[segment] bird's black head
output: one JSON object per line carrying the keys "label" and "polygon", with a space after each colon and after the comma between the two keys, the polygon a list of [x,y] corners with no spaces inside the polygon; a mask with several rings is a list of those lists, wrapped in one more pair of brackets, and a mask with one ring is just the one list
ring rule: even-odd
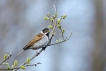
{"label": "bird's black head", "polygon": [[47,28],[45,28],[41,31],[46,34],[46,33],[50,33],[49,29]]}
{"label": "bird's black head", "polygon": [[48,36],[49,36],[50,31],[49,30],[48,28],[45,28],[41,31]]}

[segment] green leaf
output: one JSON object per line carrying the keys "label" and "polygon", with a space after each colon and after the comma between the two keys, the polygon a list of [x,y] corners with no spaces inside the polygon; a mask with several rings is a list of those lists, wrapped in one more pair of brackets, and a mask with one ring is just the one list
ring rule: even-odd
{"label": "green leaf", "polygon": [[63,27],[62,29],[62,33],[66,32],[65,31]]}
{"label": "green leaf", "polygon": [[18,66],[18,61],[16,59],[14,62],[14,66]]}
{"label": "green leaf", "polygon": [[59,41],[60,42],[64,41],[60,38]]}
{"label": "green leaf", "polygon": [[44,16],[44,20],[48,20],[50,19],[46,16],[45,18]]}
{"label": "green leaf", "polygon": [[55,15],[57,18],[58,14],[58,13],[56,13]]}
{"label": "green leaf", "polygon": [[52,17],[49,19],[53,22],[54,22],[54,18]]}
{"label": "green leaf", "polygon": [[62,19],[64,19],[68,16],[66,15],[64,15],[63,14]]}
{"label": "green leaf", "polygon": [[49,11],[47,14],[48,18],[50,15]]}
{"label": "green leaf", "polygon": [[48,28],[53,29],[53,26],[49,25]]}
{"label": "green leaf", "polygon": [[27,68],[24,66],[20,66],[21,69],[24,70]]}
{"label": "green leaf", "polygon": [[14,68],[14,65],[12,65],[11,68]]}
{"label": "green leaf", "polygon": [[8,66],[7,69],[10,70],[10,66]]}
{"label": "green leaf", "polygon": [[5,62],[2,64],[8,66],[10,64],[6,62]]}
{"label": "green leaf", "polygon": [[57,20],[57,21],[59,25],[61,21],[59,17]]}
{"label": "green leaf", "polygon": [[53,32],[53,36],[55,36],[55,34],[57,33]]}
{"label": "green leaf", "polygon": [[4,60],[6,60],[8,56],[8,54],[5,54],[4,56]]}
{"label": "green leaf", "polygon": [[59,24],[56,26],[60,29],[61,29],[61,25]]}
{"label": "green leaf", "polygon": [[56,43],[60,42],[58,41],[60,40],[56,40]]}
{"label": "green leaf", "polygon": [[30,64],[30,60],[32,60],[28,57],[26,61],[27,64]]}
{"label": "green leaf", "polygon": [[54,15],[51,17],[55,18],[57,16]]}

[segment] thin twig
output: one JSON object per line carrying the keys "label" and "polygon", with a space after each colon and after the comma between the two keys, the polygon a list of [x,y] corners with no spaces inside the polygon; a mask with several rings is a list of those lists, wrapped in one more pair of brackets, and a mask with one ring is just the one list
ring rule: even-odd
{"label": "thin twig", "polygon": [[25,67],[31,66],[35,66],[35,67],[39,64],[43,64],[39,62],[38,63],[30,65],[26,65]]}
{"label": "thin twig", "polygon": [[54,45],[65,42],[65,41],[69,40],[72,35],[72,32],[71,35],[67,38],[59,42],[50,44],[48,46]]}
{"label": "thin twig", "polygon": [[8,54],[8,57],[0,63],[0,65],[1,65],[9,59],[12,55],[11,52],[9,56]]}
{"label": "thin twig", "polygon": [[[38,64],[43,64],[39,62],[38,63],[30,65],[28,64],[29,65],[25,65],[25,67],[34,66],[36,67]],[[20,67],[16,67],[16,68],[4,69],[0,69],[1,70],[11,70],[20,69]]]}
{"label": "thin twig", "polygon": [[57,12],[57,7],[53,4],[55,11],[55,15]]}
{"label": "thin twig", "polygon": [[64,41],[64,36],[61,28],[61,35]]}

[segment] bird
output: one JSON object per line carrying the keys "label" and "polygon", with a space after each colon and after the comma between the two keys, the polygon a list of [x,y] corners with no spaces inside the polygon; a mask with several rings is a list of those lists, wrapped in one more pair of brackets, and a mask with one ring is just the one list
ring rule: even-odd
{"label": "bird", "polygon": [[34,37],[23,49],[22,51],[18,53],[18,55],[14,58],[16,58],[22,53],[27,50],[31,49],[36,50],[42,48],[46,46],[49,40],[49,36],[50,30],[48,28],[44,28],[41,32]]}

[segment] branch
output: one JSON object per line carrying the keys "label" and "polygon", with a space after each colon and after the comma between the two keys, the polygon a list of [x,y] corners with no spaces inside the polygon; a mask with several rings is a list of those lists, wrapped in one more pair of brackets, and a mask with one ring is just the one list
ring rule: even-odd
{"label": "branch", "polygon": [[55,11],[55,15],[57,12],[57,7],[53,4]]}
{"label": "branch", "polygon": [[38,63],[31,65],[26,65],[25,67],[31,66],[35,66],[35,67],[39,64],[43,64],[39,62]]}
{"label": "branch", "polygon": [[9,59],[12,55],[11,52],[9,56],[8,54],[8,56],[5,60],[0,63],[0,65],[1,65]]}
{"label": "branch", "polygon": [[48,46],[54,45],[65,42],[65,41],[69,40],[72,35],[72,32],[71,35],[67,38],[59,42],[47,45]]}
{"label": "branch", "polygon": [[[35,67],[39,64],[43,64],[39,62],[38,63],[30,65],[29,64],[24,66],[24,67],[35,66]],[[1,70],[17,70],[21,68],[19,67],[15,67],[17,68],[5,69],[0,69]]]}

